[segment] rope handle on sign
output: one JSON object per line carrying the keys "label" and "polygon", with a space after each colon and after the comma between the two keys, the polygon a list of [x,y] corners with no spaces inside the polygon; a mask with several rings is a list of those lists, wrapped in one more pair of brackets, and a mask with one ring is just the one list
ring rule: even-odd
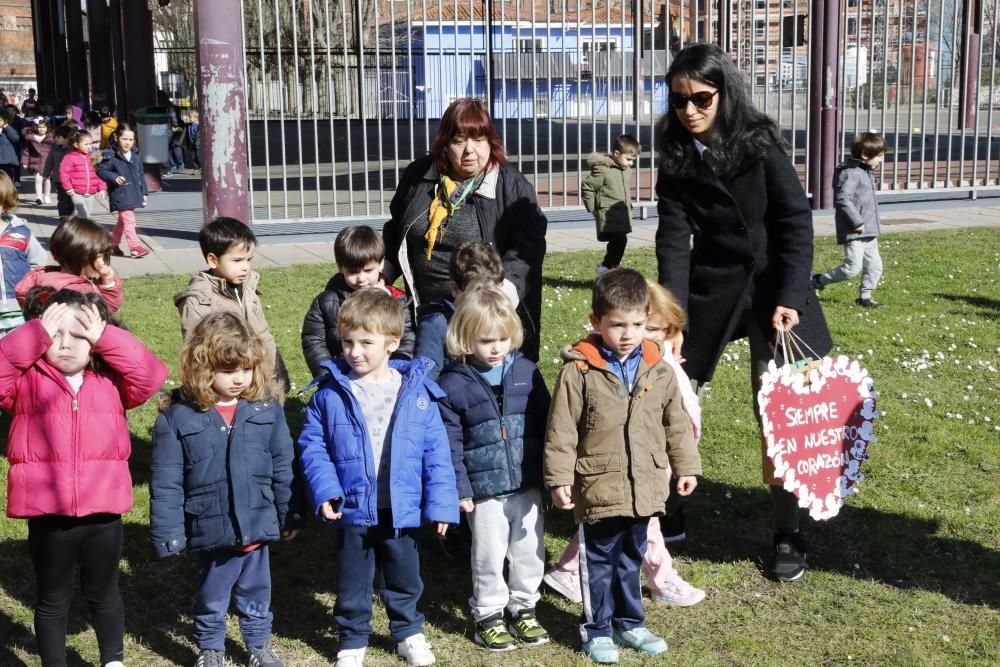
{"label": "rope handle on sign", "polygon": [[[780,343],[783,365],[790,365],[793,372],[805,374],[807,381],[810,370],[821,366],[822,362],[818,355],[808,346],[802,338],[790,330],[776,330],[775,341],[773,348],[772,357],[776,357]],[[812,356],[807,355],[803,347],[809,351]],[[795,361],[796,356],[799,360]]]}

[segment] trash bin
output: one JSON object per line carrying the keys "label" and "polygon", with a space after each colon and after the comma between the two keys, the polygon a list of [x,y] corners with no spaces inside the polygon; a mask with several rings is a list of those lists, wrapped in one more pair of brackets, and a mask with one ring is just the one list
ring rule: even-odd
{"label": "trash bin", "polygon": [[139,109],[135,112],[136,130],[138,148],[145,164],[154,163],[164,165],[169,162],[169,144],[171,135],[170,118],[169,108],[158,106],[147,106]]}

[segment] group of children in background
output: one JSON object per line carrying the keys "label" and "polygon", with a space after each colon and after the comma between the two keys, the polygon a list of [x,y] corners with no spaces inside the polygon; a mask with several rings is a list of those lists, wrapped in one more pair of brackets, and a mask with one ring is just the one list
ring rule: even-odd
{"label": "group of children in background", "polygon": [[[269,543],[295,538],[307,508],[335,533],[336,599],[333,613],[340,635],[338,666],[362,665],[372,630],[372,596],[375,571],[397,653],[412,666],[435,663],[417,603],[423,591],[417,545],[419,527],[432,523],[441,537],[465,515],[470,535],[472,637],[476,644],[498,653],[550,640],[535,613],[542,583],[584,606],[580,628],[583,652],[596,663],[617,663],[619,646],[653,656],[667,650],[667,643],[645,626],[639,573],[644,570],[653,600],[677,606],[694,605],[706,596],[675,571],[657,517],[663,514],[672,483],[680,497],[695,491],[699,474],[700,408],[679,362],[684,313],[667,290],[630,269],[616,268],[622,239],[613,236],[591,293],[591,335],[562,350],[563,367],[550,394],[535,363],[517,351],[524,333],[497,254],[487,242],[464,243],[451,257],[451,297],[421,307],[412,323],[406,295],[381,280],[385,246],[376,231],[361,225],[341,232],[334,243],[338,271],[312,303],[302,328],[302,349],[314,379],[296,454],[281,404],[290,383],[257,292],[259,275],[250,268],[257,239],[243,222],[220,217],[205,226],[198,237],[207,267],[174,300],[181,317],[180,388],[163,397],[152,443],[151,540],[157,557],[196,552],[198,585],[193,612],[198,667],[224,667],[227,611],[233,594],[251,667],[281,667],[273,648]],[[124,612],[117,578],[123,535],[121,515],[132,508],[127,411],[153,397],[168,376],[165,365],[112,317],[124,302],[123,285],[109,264],[120,240],[89,219],[86,198],[97,188],[83,162],[62,158],[60,185],[80,210],[57,226],[48,246],[58,266],[43,266],[45,255],[25,224],[11,214],[18,204],[12,180],[0,172],[3,312],[0,316],[0,406],[14,415],[9,437],[8,516],[29,519],[28,542],[37,582],[35,629],[43,665],[64,665],[66,625],[76,562],[105,667],[123,667]],[[599,222],[615,219],[613,195],[601,194],[605,184],[619,185],[638,153],[637,141],[621,138],[608,164],[594,162],[587,198]],[[543,513],[546,492],[557,509],[572,510],[579,529],[555,567],[545,573]],[[113,154],[102,161],[100,182],[121,188],[141,177],[128,126],[117,126]],[[90,137],[73,129],[65,142],[84,157]],[[125,198],[120,210],[134,209],[137,200]],[[878,158],[862,145],[861,161]],[[867,241],[868,228],[852,232]]]}

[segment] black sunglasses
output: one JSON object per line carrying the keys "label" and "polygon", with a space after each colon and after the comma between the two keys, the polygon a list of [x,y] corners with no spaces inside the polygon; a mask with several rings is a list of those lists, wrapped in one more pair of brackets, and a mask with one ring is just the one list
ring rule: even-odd
{"label": "black sunglasses", "polygon": [[696,108],[703,110],[711,108],[714,98],[719,92],[717,89],[715,92],[700,91],[688,96],[675,92],[670,92],[669,97],[669,102],[672,107],[679,110],[686,108],[689,102],[693,103]]}

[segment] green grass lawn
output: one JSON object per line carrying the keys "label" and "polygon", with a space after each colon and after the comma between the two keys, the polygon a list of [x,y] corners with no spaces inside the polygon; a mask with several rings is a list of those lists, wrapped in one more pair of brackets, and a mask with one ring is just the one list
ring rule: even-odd
{"label": "green grass lawn", "polygon": [[[876,296],[887,307],[873,312],[855,307],[856,283],[830,286],[820,296],[839,352],[861,359],[874,378],[882,414],[862,485],[837,518],[822,524],[802,519],[813,549],[808,576],[796,584],[778,585],[763,576],[769,546],[769,499],[761,483],[757,436],[748,387],[748,346],[731,344],[704,401],[703,480],[688,505],[689,540],[672,549],[682,576],[707,591],[706,601],[687,610],[646,605],[648,626],[666,637],[671,649],[657,664],[906,665],[995,665],[1000,656],[1000,229],[883,236],[885,275]],[[135,509],[127,516],[122,578],[126,609],[128,665],[193,664],[197,652],[190,640],[190,601],[195,588],[192,557],[154,562],[148,542],[148,463],[154,405],[148,404],[130,414],[134,448]],[[547,646],[495,656],[475,648],[467,634],[466,609],[471,586],[468,566],[447,561],[429,536],[422,550],[428,635],[441,663],[463,665],[566,665],[587,663],[578,651],[577,606],[546,591],[537,612],[554,639]],[[331,616],[333,597],[332,537],[313,522],[293,543],[276,546],[272,553],[276,647],[287,666],[332,664],[338,646]],[[558,370],[558,348],[584,335],[596,253],[551,254],[546,261],[541,370],[551,385]],[[0,526],[0,665],[37,665],[32,628],[33,575],[26,548],[27,522],[5,518]],[[298,389],[309,381],[299,345],[299,327],[308,304],[329,278],[330,265],[263,270],[266,313]],[[128,279],[122,320],[172,367],[170,385],[176,385],[179,327],[171,296],[185,285],[188,277],[162,276]],[[70,622],[70,664],[96,664],[96,642],[78,598]],[[403,664],[392,655],[385,616],[378,603],[368,664]],[[547,544],[550,560],[559,556],[573,528],[568,513],[547,512]],[[818,239],[816,268],[832,267],[843,255],[831,238]],[[655,277],[652,249],[629,251],[625,263]],[[246,664],[235,617],[230,618],[230,659]],[[300,425],[303,399],[294,395],[286,406],[294,434]],[[623,651],[623,664],[649,662]]]}

